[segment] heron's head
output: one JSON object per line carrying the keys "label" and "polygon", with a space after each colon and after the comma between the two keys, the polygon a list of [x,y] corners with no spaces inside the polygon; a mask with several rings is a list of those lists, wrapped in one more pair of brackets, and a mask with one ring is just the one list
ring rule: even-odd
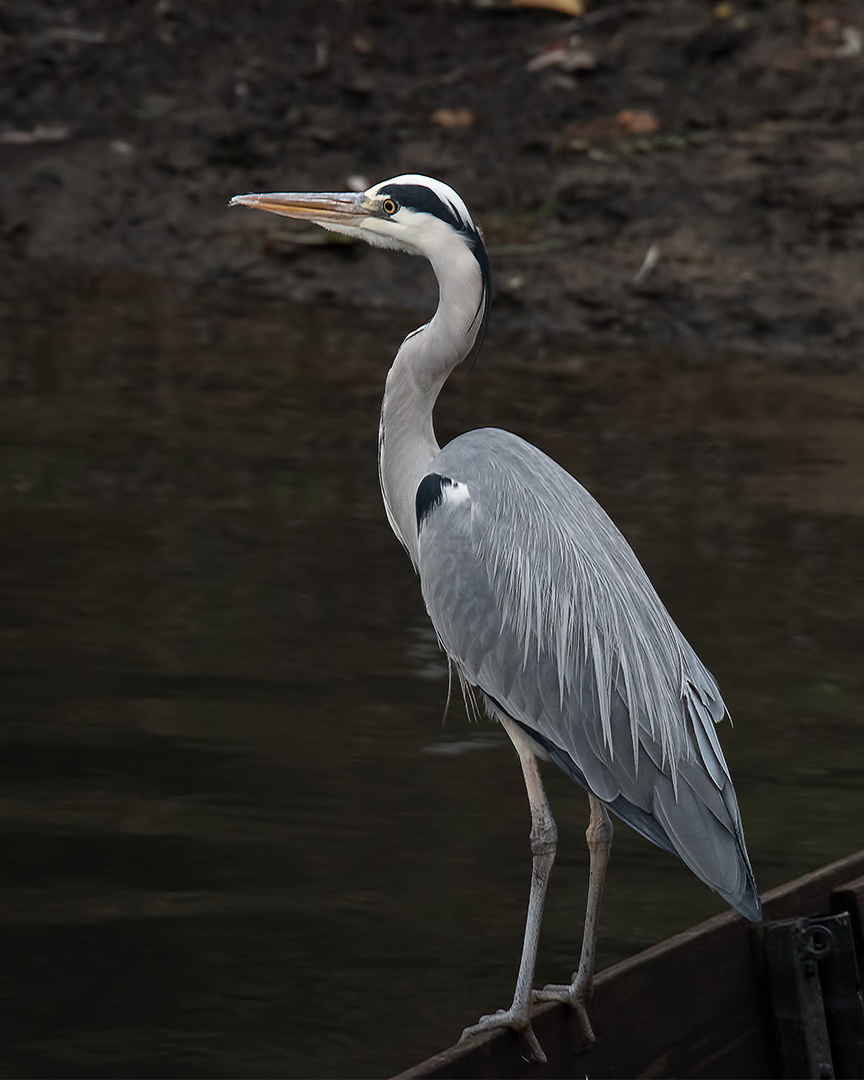
{"label": "heron's head", "polygon": [[[453,337],[452,350],[464,356],[477,356],[490,314],[490,274],[488,257],[480,234],[463,201],[453,189],[439,180],[415,174],[405,174],[377,184],[360,193],[274,193],[238,195],[230,200],[230,205],[242,205],[312,222],[332,231],[360,238],[375,246],[392,248],[427,257],[431,262],[443,294],[445,289],[455,310],[461,310],[465,318],[448,323],[446,329]],[[408,338],[420,342],[416,332]]]}
{"label": "heron's head", "polygon": [[463,201],[453,189],[439,180],[415,174],[406,174],[379,183],[360,193],[274,193],[238,195],[231,199],[230,205],[244,205],[294,218],[311,221],[329,230],[360,238],[375,246],[393,248],[424,256],[436,263],[439,256],[459,250],[453,245],[464,245],[479,259],[485,259],[481,237]]}

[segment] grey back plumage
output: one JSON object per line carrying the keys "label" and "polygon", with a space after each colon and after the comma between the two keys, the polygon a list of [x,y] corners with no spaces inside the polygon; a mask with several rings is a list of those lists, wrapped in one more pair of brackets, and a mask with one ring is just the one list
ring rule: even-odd
{"label": "grey back plumage", "polygon": [[677,854],[704,881],[750,919],[759,919],[759,903],[729,772],[714,729],[726,712],[716,684],[670,617],[625,539],[586,489],[541,451],[512,434],[485,428],[458,437],[436,454],[429,472],[453,481],[419,524],[418,565],[425,604],[443,646],[465,680],[481,689],[492,712],[511,718],[530,736],[538,749],[648,839]]}

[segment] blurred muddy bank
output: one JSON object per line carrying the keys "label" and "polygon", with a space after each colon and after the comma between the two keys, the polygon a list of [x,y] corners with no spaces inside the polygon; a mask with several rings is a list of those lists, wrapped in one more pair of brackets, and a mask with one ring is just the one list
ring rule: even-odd
{"label": "blurred muddy bank", "polygon": [[466,3],[293,0],[292,4],[131,3],[5,4],[0,23],[0,256],[7,279],[21,261],[96,267],[117,266],[165,276],[266,290],[297,300],[427,309],[435,289],[423,264],[352,245],[330,244],[282,222],[225,207],[230,194],[248,190],[345,188],[409,170],[436,174],[459,189],[485,228],[496,274],[496,323],[577,334],[597,343],[665,342],[693,351],[740,350],[804,364],[858,366],[864,340],[864,105],[863,4],[592,3],[580,20],[541,10],[488,8]]}

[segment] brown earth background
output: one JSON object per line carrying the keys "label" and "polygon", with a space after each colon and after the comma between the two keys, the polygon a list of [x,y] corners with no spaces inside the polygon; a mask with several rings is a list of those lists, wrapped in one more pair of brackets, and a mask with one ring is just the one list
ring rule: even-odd
{"label": "brown earth background", "polygon": [[303,301],[428,309],[432,288],[423,262],[330,242],[275,219],[225,207],[231,194],[252,190],[331,190],[366,184],[409,170],[437,175],[458,189],[485,230],[496,278],[495,325],[574,334],[599,344],[664,343],[712,356],[741,351],[800,365],[858,366],[864,340],[864,4],[646,2],[591,4],[581,18],[503,4],[306,0],[241,4],[195,0],[17,2],[0,7],[0,266],[7,305],[27,263],[40,267],[121,267],[172,278],[265,290]]}

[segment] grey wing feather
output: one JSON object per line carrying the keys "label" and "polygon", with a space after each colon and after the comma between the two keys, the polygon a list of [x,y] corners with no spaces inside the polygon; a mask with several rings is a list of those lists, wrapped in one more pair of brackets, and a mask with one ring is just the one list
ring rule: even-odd
{"label": "grey wing feather", "polygon": [[737,801],[714,726],[726,713],[717,685],[672,621],[628,544],[599,505],[577,481],[542,452],[510,433],[484,428],[456,438],[435,457],[433,471],[456,481],[460,497],[444,498],[420,527],[418,565],[425,603],[442,644],[466,680],[482,689],[492,709],[515,720],[554,761],[648,839],[679,855],[695,873],[749,918],[759,919],[759,901],[746,852]]}

